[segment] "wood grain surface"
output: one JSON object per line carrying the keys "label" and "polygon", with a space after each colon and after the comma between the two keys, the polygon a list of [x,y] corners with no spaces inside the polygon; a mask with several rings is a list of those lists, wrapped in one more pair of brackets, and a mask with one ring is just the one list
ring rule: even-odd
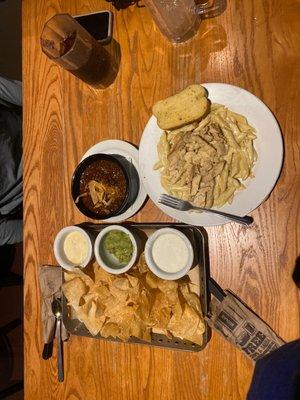
{"label": "wood grain surface", "polygon": [[[58,230],[67,225],[83,222],[84,218],[74,206],[70,195],[70,180],[74,169],[85,151],[94,144],[108,138],[123,139],[138,145],[144,127],[151,113],[151,107],[155,101],[171,94],[194,82],[225,82],[247,89],[263,100],[275,114],[281,126],[285,147],[285,159],[280,179],[270,196],[252,215],[256,221],[250,230],[233,223],[208,229],[211,275],[225,288],[230,288],[261,316],[287,342],[299,337],[299,291],[291,278],[299,251],[299,173],[299,84],[299,31],[296,26],[299,14],[299,3],[291,0],[259,0],[229,1],[226,12],[217,18],[203,21],[197,36],[186,44],[173,46],[165,40],[155,26],[147,10],[133,6],[117,12],[111,4],[100,0],[23,0],[23,73],[24,95],[24,211],[25,225],[24,236],[25,266],[24,312],[25,336],[25,399],[30,400],[41,399],[100,400],[236,400],[245,399],[253,371],[253,363],[215,333],[204,352],[195,354],[73,337],[64,346],[65,368],[65,381],[60,385],[57,380],[56,351],[52,360],[44,361],[41,357],[43,341],[40,317],[40,297],[37,275],[40,264],[55,263],[52,247],[54,238]],[[114,13],[114,37],[121,47],[121,67],[115,83],[104,91],[92,89],[52,62],[41,52],[39,41],[42,28],[46,20],[56,13],[67,12],[73,15],[96,11],[100,9],[111,9]],[[133,220],[140,222],[169,220],[149,201]]]}

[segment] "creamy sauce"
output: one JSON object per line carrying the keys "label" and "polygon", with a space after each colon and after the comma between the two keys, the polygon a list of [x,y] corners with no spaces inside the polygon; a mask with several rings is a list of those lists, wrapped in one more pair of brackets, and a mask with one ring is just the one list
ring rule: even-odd
{"label": "creamy sauce", "polygon": [[88,255],[89,245],[88,247],[88,242],[85,236],[81,232],[75,231],[68,234],[65,239],[63,244],[63,248],[65,255],[70,262],[76,265],[80,266],[84,262]]}
{"label": "creamy sauce", "polygon": [[159,236],[157,238],[154,242],[152,249],[152,255],[153,259],[156,264],[161,270],[166,272],[173,273],[177,272],[184,268],[188,262],[189,254],[188,248],[184,240],[179,236],[175,234],[171,233],[167,233]]}

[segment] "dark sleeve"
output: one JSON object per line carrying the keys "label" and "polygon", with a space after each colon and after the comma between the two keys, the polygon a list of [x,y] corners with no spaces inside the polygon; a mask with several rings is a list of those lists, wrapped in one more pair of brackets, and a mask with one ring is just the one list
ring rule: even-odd
{"label": "dark sleeve", "polygon": [[0,78],[0,99],[4,100],[6,102],[20,106],[22,105],[22,84],[20,81],[12,80],[1,77]]}
{"label": "dark sleeve", "polygon": [[5,218],[1,218],[0,221],[0,247],[1,245],[10,244],[14,244],[22,242],[23,238],[23,225],[22,220],[10,220]]}
{"label": "dark sleeve", "polygon": [[247,398],[247,400],[300,400],[300,339],[286,344],[273,352],[257,361]]}

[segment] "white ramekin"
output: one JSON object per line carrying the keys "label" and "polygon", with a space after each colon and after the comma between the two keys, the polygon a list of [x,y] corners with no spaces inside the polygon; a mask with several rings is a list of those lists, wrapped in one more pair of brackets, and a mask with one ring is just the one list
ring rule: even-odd
{"label": "white ramekin", "polygon": [[68,226],[59,231],[55,239],[54,244],[54,254],[57,261],[60,266],[65,269],[69,271],[73,271],[75,267],[78,267],[78,266],[68,260],[64,252],[63,247],[64,241],[67,235],[72,232],[77,231],[83,234],[87,241],[88,245],[88,254],[86,258],[83,263],[79,267],[81,268],[85,268],[91,260],[93,255],[93,242],[94,240],[92,236],[90,235],[83,229],[78,226]]}
{"label": "white ramekin", "polygon": [[[112,274],[120,274],[128,271],[134,264],[137,258],[137,243],[135,238],[133,234],[126,228],[120,225],[110,225],[100,231],[100,232],[96,238],[94,246],[94,251],[95,257],[100,267],[106,271]],[[124,266],[119,268],[117,267],[113,267],[104,261],[103,256],[103,250],[101,247],[101,242],[105,235],[112,230],[118,230],[128,234],[133,245],[133,253],[131,259],[128,264]]]}
{"label": "white ramekin", "polygon": [[[161,228],[151,235],[148,239],[145,246],[145,259],[147,264],[149,268],[154,274],[160,278],[167,280],[176,280],[182,277],[188,273],[193,264],[194,256],[194,251],[192,245],[190,241],[185,234],[178,230],[173,228]],[[171,233],[176,235],[183,239],[188,249],[189,255],[188,260],[185,266],[180,270],[174,273],[171,273],[161,270],[155,262],[152,255],[152,251],[153,245],[156,239],[161,235],[165,234],[167,233]]]}

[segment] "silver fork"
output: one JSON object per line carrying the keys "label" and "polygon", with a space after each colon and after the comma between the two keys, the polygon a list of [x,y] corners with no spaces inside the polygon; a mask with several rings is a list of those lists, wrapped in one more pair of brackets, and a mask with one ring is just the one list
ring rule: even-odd
{"label": "silver fork", "polygon": [[181,200],[172,196],[166,195],[167,194],[162,194],[159,199],[159,203],[167,206],[181,211],[196,210],[207,212],[215,214],[220,215],[235,222],[248,226],[253,223],[253,218],[249,216],[242,217],[226,213],[212,209],[202,208],[195,206],[191,202]]}

